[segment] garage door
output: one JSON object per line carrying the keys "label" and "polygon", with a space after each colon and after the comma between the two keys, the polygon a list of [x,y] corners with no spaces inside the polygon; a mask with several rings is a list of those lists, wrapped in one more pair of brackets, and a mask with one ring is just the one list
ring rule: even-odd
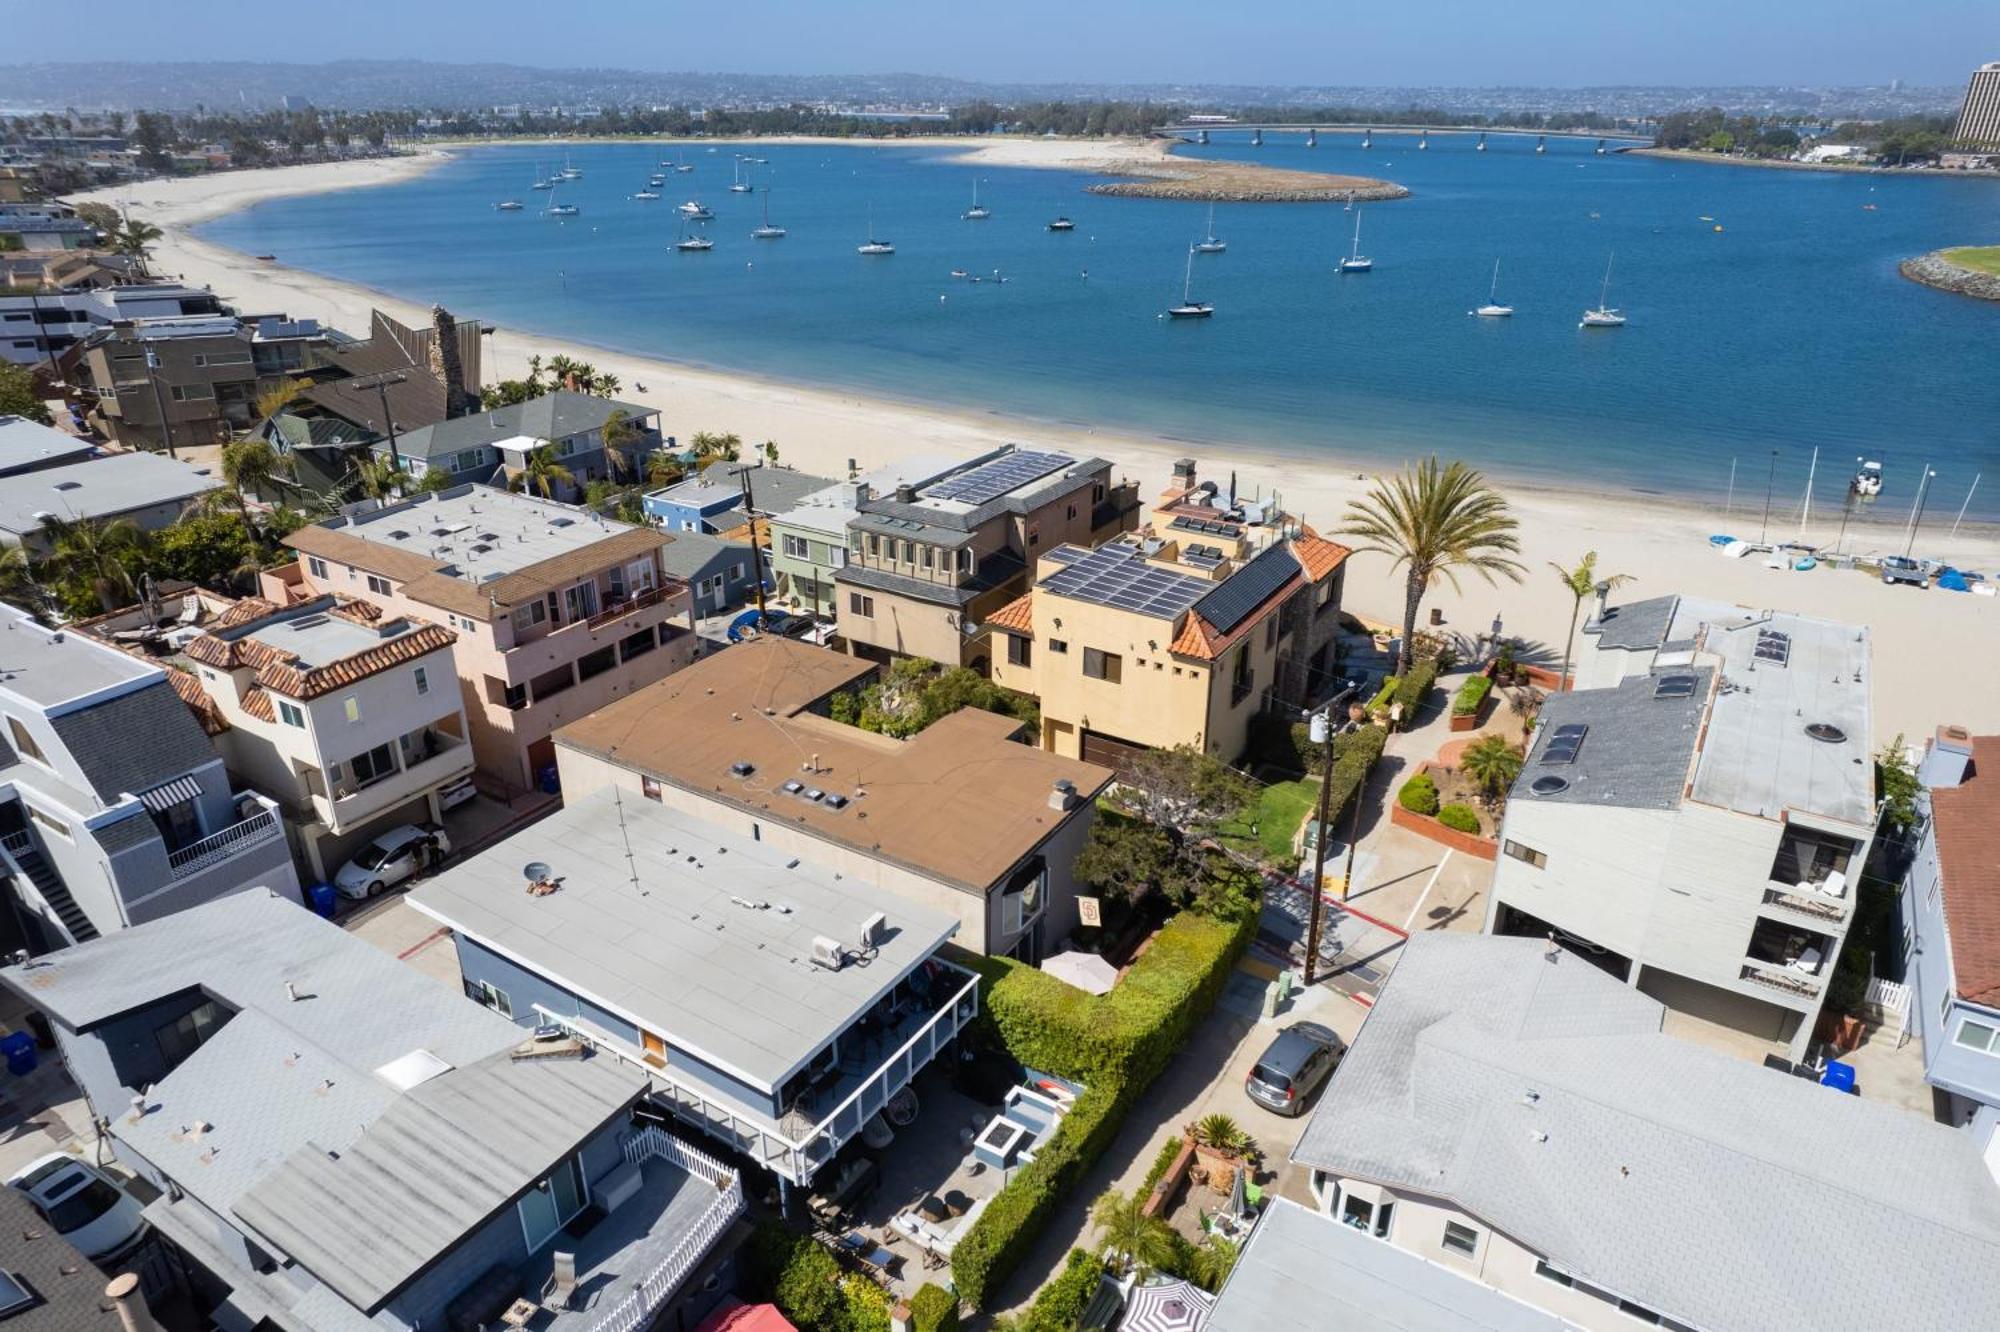
{"label": "garage door", "polygon": [[1638,989],[1675,1011],[1722,1027],[1770,1041],[1788,1041],[1798,1025],[1799,1015],[1788,1009],[1677,974],[1649,967],[1642,968]]}
{"label": "garage door", "polygon": [[1086,729],[1082,732],[1081,756],[1085,761],[1114,769],[1122,776],[1129,775],[1135,760],[1147,751],[1147,747],[1115,737]]}

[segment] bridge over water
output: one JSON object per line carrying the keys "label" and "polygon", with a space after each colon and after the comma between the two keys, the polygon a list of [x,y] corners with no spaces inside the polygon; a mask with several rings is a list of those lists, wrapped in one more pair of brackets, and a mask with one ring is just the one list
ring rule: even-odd
{"label": "bridge over water", "polygon": [[1461,125],[1284,123],[1229,120],[1225,121],[1190,121],[1161,126],[1152,131],[1154,137],[1168,137],[1199,144],[1211,143],[1211,132],[1249,132],[1252,145],[1261,145],[1265,132],[1304,134],[1307,147],[1316,147],[1319,134],[1361,134],[1364,148],[1370,147],[1375,134],[1416,136],[1418,149],[1426,149],[1429,136],[1477,136],[1477,149],[1484,152],[1488,138],[1536,138],[1536,152],[1544,152],[1549,138],[1595,139],[1598,153],[1619,152],[1653,144],[1653,135],[1633,131],[1553,130]]}

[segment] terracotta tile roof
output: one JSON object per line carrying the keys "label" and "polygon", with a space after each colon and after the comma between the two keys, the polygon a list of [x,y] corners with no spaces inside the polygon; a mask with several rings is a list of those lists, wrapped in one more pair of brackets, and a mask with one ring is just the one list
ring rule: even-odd
{"label": "terracotta tile roof", "polygon": [[276,718],[275,710],[269,693],[260,686],[253,686],[244,694],[243,705],[245,712],[262,721],[275,722]]}
{"label": "terracotta tile roof", "polygon": [[1309,527],[1302,527],[1301,535],[1292,540],[1292,549],[1310,580],[1317,583],[1338,567],[1352,553],[1351,549],[1321,537]]}
{"label": "terracotta tile roof", "polygon": [[[2000,1006],[2000,736],[1972,737],[1973,760],[1962,786],[1931,791],[1931,803],[1941,871],[1943,903],[1957,990],[1964,999],[1989,1006]],[[1992,772],[1991,781],[1981,775],[1982,770]]]}
{"label": "terracotta tile roof", "polygon": [[991,627],[1031,635],[1033,631],[1032,610],[1033,593],[1029,592],[1008,603],[987,617],[986,623]]}
{"label": "terracotta tile roof", "polygon": [[[458,635],[440,626],[417,623],[412,631],[383,641],[378,645],[321,666],[307,668],[285,652],[253,637],[222,638],[211,632],[190,640],[183,652],[194,661],[224,670],[251,669],[258,686],[297,700],[309,700],[379,672],[439,650],[449,649]],[[381,615],[378,609],[349,602],[329,613],[370,625]],[[251,706],[246,694],[246,709],[266,720],[271,719]],[[267,605],[267,615],[277,609]]]}
{"label": "terracotta tile roof", "polygon": [[220,615],[215,622],[215,627],[225,628],[250,622],[269,614],[278,609],[276,604],[261,598],[252,597],[239,600]]}
{"label": "terracotta tile roof", "polygon": [[230,729],[228,722],[197,678],[185,671],[169,667],[167,674],[170,685],[200,723],[205,734],[212,737]]}
{"label": "terracotta tile roof", "polygon": [[1170,648],[1172,655],[1212,661],[1218,652],[1215,644],[1220,635],[1197,614],[1190,612]]}
{"label": "terracotta tile roof", "polygon": [[1170,650],[1173,654],[1203,660],[1215,660],[1259,627],[1301,586],[1301,575],[1293,574],[1268,595],[1228,633],[1223,633],[1196,611],[1190,611]]}

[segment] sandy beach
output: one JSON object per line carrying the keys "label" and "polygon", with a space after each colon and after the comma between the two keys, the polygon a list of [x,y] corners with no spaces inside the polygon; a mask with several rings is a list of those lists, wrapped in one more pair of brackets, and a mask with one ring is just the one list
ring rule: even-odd
{"label": "sandy beach", "polygon": [[[1953,721],[1986,731],[2000,729],[2000,691],[1989,690],[2000,651],[2000,599],[1885,585],[1870,576],[1824,568],[1806,574],[1767,568],[1760,559],[1728,560],[1713,554],[1706,538],[1715,531],[1756,536],[1763,498],[1739,486],[1734,517],[1662,499],[1532,489],[1504,486],[1520,521],[1525,583],[1492,587],[1475,578],[1434,589],[1429,601],[1466,638],[1488,632],[1495,617],[1553,662],[1559,658],[1572,604],[1548,567],[1597,550],[1600,571],[1635,576],[1624,599],[1677,592],[1867,624],[1874,637],[1876,743]],[[1222,480],[1233,470],[1244,494],[1281,493],[1287,507],[1326,532],[1336,527],[1347,501],[1366,490],[1367,480],[1335,457],[1306,462],[1293,452],[1307,441],[1219,439],[1200,443],[1115,434],[722,374],[504,329],[487,339],[486,380],[519,376],[530,355],[565,352],[618,374],[624,397],[660,410],[665,431],[683,438],[701,430],[735,432],[751,443],[775,440],[784,464],[831,477],[844,476],[848,458],[869,469],[906,453],[974,452],[1006,441],[1047,445],[1106,457],[1150,495],[1164,483],[1172,459],[1193,455],[1206,475]],[[434,151],[410,157],[254,171],[127,185],[76,198],[122,203],[167,233],[154,252],[155,270],[213,290],[244,313],[282,311],[362,334],[374,306],[412,323],[429,318],[426,292],[383,294],[253,258],[191,237],[188,227],[269,198],[389,183],[429,169],[446,158]],[[1007,165],[1102,168],[1161,152],[1156,143],[1019,140],[964,140],[965,151]],[[2000,567],[2000,540],[1987,528],[1946,541],[1956,497],[1933,496],[1917,551],[1994,574]],[[1381,555],[1361,553],[1351,560],[1346,603],[1355,614],[1384,621],[1400,617],[1401,578]],[[1902,550],[1905,506],[1849,527],[1846,546],[1858,552]],[[1795,494],[1773,504],[1771,538],[1790,539],[1801,526]],[[1841,515],[1816,509],[1804,529],[1807,540],[1831,543]],[[459,318],[480,318],[480,309],[457,308]]]}

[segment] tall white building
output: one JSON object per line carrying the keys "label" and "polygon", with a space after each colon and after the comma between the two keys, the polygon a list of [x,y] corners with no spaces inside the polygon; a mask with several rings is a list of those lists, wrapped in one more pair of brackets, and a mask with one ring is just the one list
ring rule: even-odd
{"label": "tall white building", "polygon": [[2000,147],[2000,61],[1991,61],[1980,66],[1971,76],[1964,101],[1955,126],[1954,137],[1962,142],[1987,147]]}

